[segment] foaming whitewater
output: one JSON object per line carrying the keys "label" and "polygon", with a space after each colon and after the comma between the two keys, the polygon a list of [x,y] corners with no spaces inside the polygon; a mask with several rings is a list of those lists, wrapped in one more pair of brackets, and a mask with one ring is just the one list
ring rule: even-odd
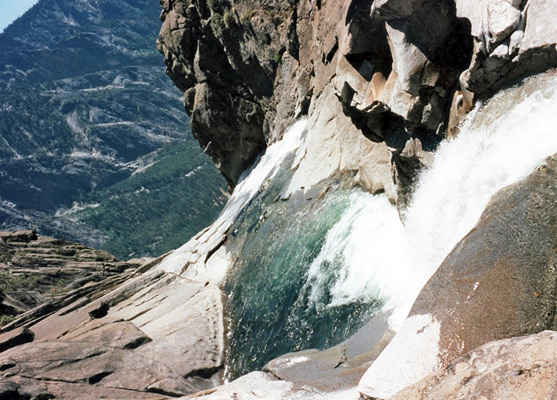
{"label": "foaming whitewater", "polygon": [[[406,251],[396,251],[397,244],[394,240],[402,236],[404,231],[396,210],[384,195],[375,196],[362,192],[354,192],[349,195],[350,206],[337,223],[327,234],[325,242],[319,254],[310,265],[308,273],[308,283],[311,287],[310,300],[318,307],[335,307],[357,301],[367,301],[371,299],[387,299],[396,287],[407,282],[392,270],[388,271],[378,266],[399,266],[406,265]],[[338,274],[332,285],[329,273]],[[330,265],[337,267],[331,271]],[[370,268],[371,264],[379,268]]]}
{"label": "foaming whitewater", "polygon": [[[314,260],[308,272],[308,285],[311,289],[310,300],[324,308],[377,298],[384,300],[384,309],[393,311],[390,323],[394,329],[399,329],[420,290],[459,240],[473,228],[491,198],[498,190],[527,176],[549,156],[557,152],[557,76],[542,76],[529,79],[522,86],[501,92],[484,105],[480,105],[472,112],[455,140],[444,142],[437,151],[432,167],[421,175],[411,203],[405,213],[404,224],[400,222],[397,212],[384,196],[373,196],[361,193],[352,193],[350,199],[353,204],[329,232],[320,253]],[[340,266],[331,287],[331,278],[325,276],[327,265],[333,262]]]}

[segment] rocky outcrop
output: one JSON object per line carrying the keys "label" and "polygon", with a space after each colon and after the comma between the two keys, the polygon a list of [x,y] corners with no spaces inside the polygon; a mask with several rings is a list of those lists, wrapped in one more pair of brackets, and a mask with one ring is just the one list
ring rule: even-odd
{"label": "rocky outcrop", "polygon": [[395,395],[391,400],[447,400],[459,398],[464,398],[472,400],[489,399],[553,399],[557,394],[556,380],[557,372],[557,332],[551,331],[546,331],[538,334],[524,337],[512,338],[488,343],[457,359],[444,369]]}
{"label": "rocky outcrop", "polygon": [[271,97],[278,63],[289,42],[287,34],[295,18],[294,8],[289,2],[239,2],[233,5],[227,0],[195,2],[185,1],[161,1],[163,23],[158,49],[164,54],[168,72],[177,86],[185,92],[186,109],[191,117],[194,135],[233,187],[242,173],[265,147],[270,130]]}
{"label": "rocky outcrop", "polygon": [[126,269],[137,268],[140,264],[132,262],[128,263],[120,261],[110,254],[101,250],[96,250],[72,242],[44,237],[38,237],[34,231],[17,231],[15,232],[0,232],[0,273],[2,304],[2,314],[5,320],[30,310],[50,300],[57,300],[68,292],[94,282],[98,282],[106,278],[121,274]]}
{"label": "rocky outcrop", "polygon": [[465,92],[471,92],[481,97],[491,93],[523,76],[544,71],[557,65],[557,31],[550,17],[557,11],[555,3],[542,0],[509,1],[505,0],[482,1],[475,3],[460,0],[456,2],[458,15],[465,17],[471,22],[474,41],[474,54],[470,66],[461,77],[461,85]]}
{"label": "rocky outcrop", "polygon": [[7,339],[21,337],[21,332],[27,333],[26,340],[14,342],[0,353],[0,365],[10,385],[17,385],[22,396],[38,387],[52,398],[77,398],[74,393],[87,393],[88,398],[145,399],[176,397],[212,387],[221,382],[222,368],[222,315],[220,295],[213,287],[204,287],[205,281],[201,284],[153,269],[159,259],[138,268],[67,293],[57,300],[36,308],[20,316],[3,329],[17,328],[4,334]]}
{"label": "rocky outcrop", "polygon": [[[347,117],[343,116],[334,78],[348,68],[355,70],[343,57],[352,41],[349,25],[337,24],[339,14],[353,14],[354,5],[347,1],[340,3],[286,2],[264,2],[240,1],[233,4],[226,1],[215,2],[178,1],[163,3],[163,24],[158,47],[164,55],[168,73],[182,90],[186,90],[186,107],[191,115],[194,134],[232,186],[236,183],[240,174],[267,145],[282,137],[287,126],[291,125],[295,118],[305,115],[310,115],[307,155],[307,168],[298,175],[305,177],[297,188],[311,186],[339,171],[358,172],[363,184],[375,191],[387,191],[393,200],[395,196],[390,178],[389,155],[385,147],[367,143]],[[364,155],[371,153],[381,162],[373,163]],[[314,148],[316,142],[329,142],[330,146]],[[361,153],[360,162],[345,154]],[[313,112],[318,109],[326,111],[327,116]],[[331,152],[338,146],[342,147],[340,152]],[[220,99],[216,105],[213,99]]]}
{"label": "rocky outcrop", "polygon": [[388,398],[402,388],[449,364],[457,358],[477,347],[493,340],[536,333],[546,329],[557,330],[557,316],[555,312],[557,303],[556,269],[557,257],[557,160],[554,156],[525,180],[501,190],[492,200],[476,226],[454,249],[422,290],[401,330],[364,376],[360,384],[360,391],[371,398]]}
{"label": "rocky outcrop", "polygon": [[450,98],[456,87],[459,74],[467,66],[471,53],[471,42],[467,21],[457,17],[454,5],[449,1],[413,1],[407,2],[383,1],[374,3],[358,2],[363,10],[352,25],[363,25],[357,29],[360,42],[364,37],[377,36],[363,54],[346,54],[347,60],[358,60],[353,64],[360,76],[356,81],[352,78],[343,83],[341,99],[346,114],[350,115],[356,125],[370,140],[385,142],[392,152],[395,169],[394,178],[399,190],[399,203],[405,204],[411,187],[418,171],[430,162],[426,153],[433,150],[443,137],[446,129]]}
{"label": "rocky outcrop", "polygon": [[[159,49],[165,57],[168,73],[183,91],[195,135],[233,187],[242,172],[263,149],[282,137],[286,126],[306,117],[305,128],[291,168],[294,175],[278,197],[283,200],[299,198],[334,176],[352,172],[355,181],[373,193],[385,192],[402,210],[409,201],[417,173],[432,162],[432,152],[445,136],[457,135],[459,123],[473,105],[474,99],[485,99],[501,87],[526,76],[557,65],[552,56],[556,42],[551,29],[539,37],[534,31],[538,21],[542,26],[553,5],[540,1],[518,2],[498,0],[478,2],[414,0],[295,1],[280,5],[275,2],[178,0],[161,2],[163,7]],[[530,288],[551,281],[551,268],[542,266],[550,253],[546,239],[556,236],[529,226],[542,214],[521,219],[519,209],[527,203],[535,214],[535,198],[546,198],[544,206],[553,207],[554,188],[545,176],[550,193],[537,190],[544,185],[532,184],[515,206],[502,204],[497,218],[483,221],[453,252],[464,251],[461,260],[447,258],[437,277],[454,267],[484,268],[485,278],[466,301],[470,288],[455,295],[449,289],[465,278],[452,276],[424,290],[402,332],[391,343],[368,371],[375,381],[362,383],[362,393],[381,398],[387,397],[477,346],[502,337],[525,334],[554,326],[543,315],[553,305],[549,288],[537,288],[535,300],[528,297]],[[267,370],[296,386],[292,376],[302,371],[304,385],[335,381],[328,373],[329,364],[339,360],[339,353],[290,355],[267,364]],[[512,273],[528,275],[526,259],[536,260],[544,272],[521,283],[507,282],[499,288],[489,276],[508,256],[507,249],[516,249],[514,262],[504,264]],[[202,263],[190,246],[168,258],[174,262],[171,271],[190,275],[192,266],[203,275],[211,263]],[[471,328],[477,314],[493,301],[497,296],[504,311],[484,324],[481,333]],[[212,232],[224,243],[215,254],[229,263],[219,274],[232,264],[228,236],[223,225]],[[480,242],[473,233],[485,229],[479,236],[492,235],[500,254],[479,251]],[[506,214],[516,216],[517,237],[509,235],[497,242],[497,230],[507,230]],[[511,285],[518,284],[516,298],[497,292]],[[429,290],[431,294],[423,313],[416,312]],[[310,363],[289,364],[298,357],[314,357]],[[535,248],[534,241],[544,249],[539,255],[520,246]],[[458,305],[459,320],[448,312]],[[399,368],[400,359],[408,361],[409,368]],[[259,376],[245,379],[251,385],[252,379],[275,380]],[[439,290],[449,303],[437,300]],[[544,320],[537,328],[530,322]],[[512,312],[529,308],[530,313]],[[488,226],[495,220],[499,228]],[[485,298],[477,295],[485,288]]]}
{"label": "rocky outcrop", "polygon": [[14,398],[80,398],[75,393],[87,393],[87,398],[148,399],[174,397],[209,388],[221,383],[223,323],[221,293],[205,283],[152,269],[160,260],[120,262],[107,253],[64,241],[36,236],[35,231],[1,233],[4,265],[10,276],[25,277],[16,281],[21,285],[6,293],[6,299],[19,298],[28,292],[29,280],[36,294],[32,299],[38,304],[25,304],[24,312],[13,317],[13,321],[3,327],[0,337],[0,367],[6,377],[0,386]]}
{"label": "rocky outcrop", "polygon": [[[332,89],[351,125],[342,124],[344,130],[356,129],[373,142],[385,143],[391,152],[387,157],[393,165],[392,179],[397,186],[399,207],[403,209],[410,197],[417,173],[431,162],[431,152],[447,134],[454,134],[461,119],[471,108],[474,97],[483,99],[502,86],[523,77],[556,66],[555,49],[556,38],[552,29],[539,33],[535,26],[548,26],[553,5],[543,1],[513,2],[505,0],[475,2],[457,1],[381,1],[357,0],[338,2],[307,0],[287,3],[242,1],[184,1],[162,1],[163,10],[159,49],[164,54],[168,73],[186,94],[186,107],[191,115],[194,134],[233,187],[240,174],[266,145],[273,142],[296,117],[334,106],[328,87]],[[349,167],[361,171],[372,168],[360,165]],[[377,183],[373,184],[387,190],[388,183]],[[344,117],[337,115],[333,118],[340,122]]]}
{"label": "rocky outcrop", "polygon": [[[4,385],[11,393],[36,388],[59,398],[71,398],[72,393],[83,392],[95,397],[144,398],[188,395],[192,398],[351,398],[358,395],[353,385],[373,362],[360,388],[364,394],[382,399],[440,369],[480,344],[511,335],[520,335],[555,327],[555,219],[555,160],[525,181],[500,193],[485,213],[481,222],[457,247],[423,291],[401,332],[387,345],[392,335],[384,315],[342,344],[323,351],[313,350],[286,354],[267,363],[263,371],[252,373],[222,387],[227,339],[223,285],[248,234],[263,227],[268,216],[259,213],[254,224],[243,211],[250,205],[261,212],[267,188],[274,203],[285,204],[285,214],[300,208],[299,204],[326,195],[334,180],[346,179],[348,188],[357,183],[374,193],[385,192],[392,202],[405,205],[417,171],[430,162],[431,150],[444,137],[450,107],[461,113],[468,106],[472,86],[459,87],[459,75],[471,65],[475,25],[460,3],[445,1],[292,1],[162,0],[163,27],[159,44],[172,79],[185,93],[186,106],[191,116],[195,136],[236,190],[218,220],[179,249],[152,264],[95,282],[20,316],[9,325],[5,343],[22,335],[24,343],[0,353],[0,367],[5,373]],[[285,127],[299,119],[295,139],[274,143],[283,137]],[[265,148],[269,150],[246,180],[238,178]],[[502,24],[492,30],[501,40],[510,31]],[[478,97],[490,91],[477,89]],[[240,221],[250,226],[244,233]]]}

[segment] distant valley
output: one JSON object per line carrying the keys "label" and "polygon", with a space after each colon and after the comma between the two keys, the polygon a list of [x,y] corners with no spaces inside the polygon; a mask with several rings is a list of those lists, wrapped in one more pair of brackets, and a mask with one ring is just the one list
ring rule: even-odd
{"label": "distant valley", "polygon": [[159,255],[181,244],[215,219],[225,201],[224,180],[191,135],[179,92],[165,74],[161,58],[154,45],[159,27],[157,2],[146,0],[128,0],[115,3],[107,0],[51,1],[43,0],[0,34],[0,223],[0,230],[37,229],[41,234],[72,240],[109,251],[122,258]]}

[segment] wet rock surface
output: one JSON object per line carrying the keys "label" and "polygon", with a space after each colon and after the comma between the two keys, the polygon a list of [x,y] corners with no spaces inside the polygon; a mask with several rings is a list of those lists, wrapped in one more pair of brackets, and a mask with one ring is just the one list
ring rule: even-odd
{"label": "wet rock surface", "polygon": [[412,309],[411,315],[430,313],[442,324],[440,350],[442,363],[446,364],[461,354],[487,342],[512,336],[519,336],[547,329],[557,330],[555,308],[557,301],[556,293],[557,233],[557,159],[555,155],[525,180],[502,190],[493,198],[476,226],[455,248],[421,292]]}
{"label": "wet rock surface", "polygon": [[294,390],[306,391],[321,393],[332,393],[353,388],[357,385],[362,375],[390,341],[395,333],[390,330],[387,322],[388,314],[380,313],[375,316],[361,329],[349,339],[338,345],[325,350],[306,350],[284,355],[273,360],[266,365],[263,370],[284,381],[291,383]]}
{"label": "wet rock surface", "polygon": [[[527,178],[498,192],[492,199],[475,228],[456,246],[422,290],[413,306],[408,319],[394,339],[362,379],[360,391],[371,398],[385,398],[439,368],[445,367],[457,358],[477,347],[494,340],[536,333],[548,329],[557,330],[556,303],[557,222],[557,159],[553,156]],[[401,357],[405,359],[405,365],[397,369],[393,368]]]}

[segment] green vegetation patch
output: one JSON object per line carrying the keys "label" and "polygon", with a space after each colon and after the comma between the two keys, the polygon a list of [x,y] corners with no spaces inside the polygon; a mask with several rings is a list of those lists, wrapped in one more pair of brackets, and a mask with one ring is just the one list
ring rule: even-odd
{"label": "green vegetation patch", "polygon": [[36,276],[24,274],[14,275],[4,272],[0,273],[0,292],[9,292],[19,290],[33,290],[36,284],[38,279]]}
{"label": "green vegetation patch", "polygon": [[172,145],[163,150],[148,168],[110,187],[83,197],[80,202],[91,205],[77,212],[75,216],[80,220],[104,232],[108,239],[102,248],[122,259],[148,255],[157,256],[178,247],[187,241],[200,230],[215,220],[226,201],[225,181],[194,140],[175,145]]}

